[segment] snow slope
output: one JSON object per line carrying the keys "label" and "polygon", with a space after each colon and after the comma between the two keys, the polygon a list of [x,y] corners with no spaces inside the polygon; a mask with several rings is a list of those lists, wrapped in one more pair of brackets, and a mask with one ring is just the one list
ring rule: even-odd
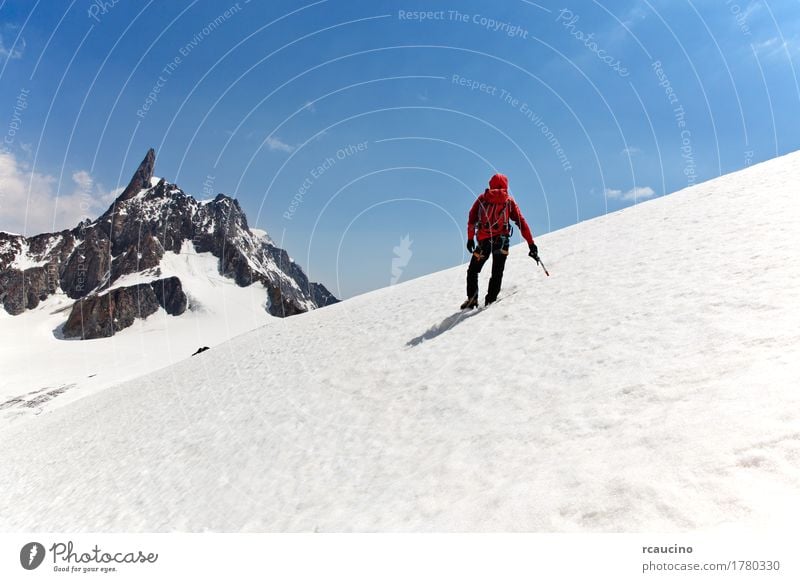
{"label": "snow slope", "polygon": [[58,337],[58,331],[66,320],[73,301],[60,292],[22,316],[11,316],[0,308],[0,361],[3,371],[0,380],[0,424],[17,423],[119,383],[172,364],[188,357],[202,346],[213,346],[262,325],[268,325],[273,318],[265,310],[266,290],[260,282],[242,289],[231,279],[219,274],[219,260],[210,253],[197,253],[191,241],[185,241],[180,253],[166,252],[157,270],[122,276],[111,288],[149,282],[165,277],[179,276],[189,300],[188,311],[179,317],[170,316],[163,309],[108,338],[82,341],[66,341]]}
{"label": "snow slope", "polygon": [[538,244],[552,276],[547,279],[519,246],[512,249],[500,303],[464,316],[453,316],[463,296],[463,266],[261,327],[184,361],[0,431],[0,529],[52,531],[344,531],[359,530],[424,531],[667,531],[795,527],[800,514],[800,266],[795,237],[800,211],[795,184],[800,173],[799,152],[539,238]]}

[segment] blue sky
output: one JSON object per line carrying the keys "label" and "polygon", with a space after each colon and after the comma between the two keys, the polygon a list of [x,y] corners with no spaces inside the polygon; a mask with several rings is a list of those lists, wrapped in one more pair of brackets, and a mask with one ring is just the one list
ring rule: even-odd
{"label": "blue sky", "polygon": [[97,216],[125,183],[149,147],[157,148],[157,173],[201,199],[221,191],[239,198],[253,226],[266,229],[315,278],[344,298],[464,262],[465,213],[494,170],[509,175],[511,189],[537,236],[800,148],[800,91],[795,64],[800,64],[800,5],[795,1],[529,2],[244,1],[0,1],[0,229],[29,234],[72,226],[84,215]]}

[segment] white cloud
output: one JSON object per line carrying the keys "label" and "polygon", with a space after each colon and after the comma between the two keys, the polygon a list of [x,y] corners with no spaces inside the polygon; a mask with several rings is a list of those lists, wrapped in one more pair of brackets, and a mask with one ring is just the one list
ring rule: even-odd
{"label": "white cloud", "polygon": [[771,58],[777,56],[784,56],[788,53],[792,55],[800,52],[800,40],[794,37],[782,39],[778,36],[774,36],[751,44],[754,51],[763,57]]}
{"label": "white cloud", "polygon": [[83,191],[91,191],[93,184],[93,180],[91,176],[88,172],[84,170],[80,170],[73,173],[72,178],[75,184]]}
{"label": "white cloud", "polygon": [[13,47],[7,48],[4,43],[2,35],[0,35],[0,60],[5,59],[12,60],[17,59],[21,59],[26,46],[26,42],[24,38],[20,39]]}
{"label": "white cloud", "polygon": [[759,52],[767,51],[771,51],[775,49],[780,47],[780,41],[779,37],[775,36],[757,42],[753,44],[754,49]]}
{"label": "white cloud", "polygon": [[627,191],[623,191],[618,189],[605,188],[605,194],[608,198],[621,200],[624,201],[632,201],[646,199],[654,196],[655,192],[652,188],[648,186],[642,187],[635,187]]}
{"label": "white cloud", "polygon": [[284,142],[280,139],[273,136],[271,136],[266,138],[265,142],[270,151],[274,151],[291,152],[295,150],[294,146]]}
{"label": "white cloud", "polygon": [[634,4],[632,8],[628,12],[622,19],[622,24],[629,29],[633,27],[637,24],[646,19],[648,12],[645,8],[638,4]]}
{"label": "white cloud", "polygon": [[59,190],[56,177],[46,174],[32,171],[26,163],[19,161],[11,152],[0,152],[0,230],[29,235],[75,227],[82,219],[89,218],[94,219],[105,210],[123,188],[106,191],[84,170],[73,172],[72,182]]}

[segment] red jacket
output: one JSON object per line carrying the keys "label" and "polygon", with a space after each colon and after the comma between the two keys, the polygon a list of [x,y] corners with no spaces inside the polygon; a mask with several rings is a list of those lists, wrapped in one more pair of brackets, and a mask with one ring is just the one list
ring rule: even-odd
{"label": "red jacket", "polygon": [[496,174],[491,178],[488,189],[476,199],[469,213],[467,229],[467,236],[468,240],[473,238],[477,228],[477,237],[478,241],[509,234],[509,220],[513,221],[518,227],[523,237],[529,244],[533,243],[533,237],[531,231],[516,202],[508,192],[508,178],[501,174]]}

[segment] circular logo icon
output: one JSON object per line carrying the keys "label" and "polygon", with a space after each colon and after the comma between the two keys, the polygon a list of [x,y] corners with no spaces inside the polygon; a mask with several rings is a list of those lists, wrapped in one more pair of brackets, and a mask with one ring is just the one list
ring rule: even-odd
{"label": "circular logo icon", "polygon": [[20,562],[23,568],[27,570],[33,570],[40,566],[45,557],[45,549],[43,545],[37,542],[30,542],[23,546],[20,552]]}

